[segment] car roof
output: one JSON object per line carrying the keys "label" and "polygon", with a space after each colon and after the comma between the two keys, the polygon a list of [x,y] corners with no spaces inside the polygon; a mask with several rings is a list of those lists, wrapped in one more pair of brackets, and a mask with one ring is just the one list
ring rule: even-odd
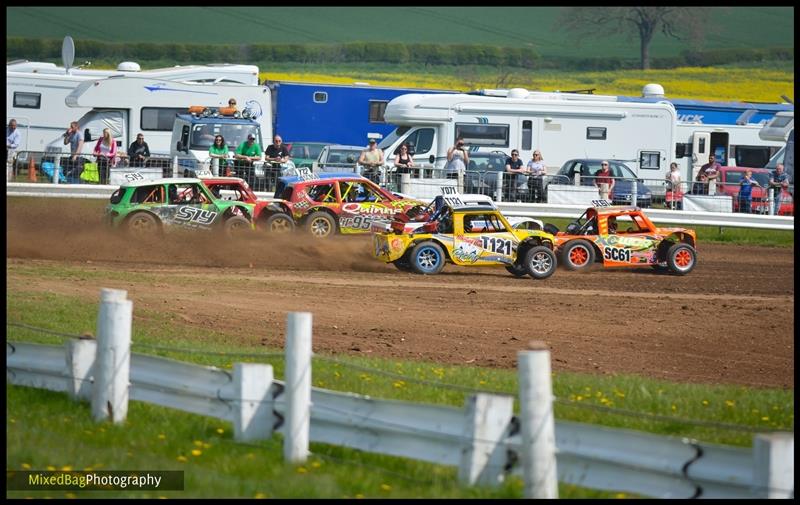
{"label": "car roof", "polygon": [[198,183],[203,182],[198,178],[163,178],[161,179],[151,179],[128,182],[121,184],[120,187],[135,187],[150,186],[170,184]]}
{"label": "car roof", "polygon": [[719,171],[729,172],[727,171],[736,172],[745,172],[746,170],[750,170],[754,173],[770,173],[774,171],[766,168],[756,168],[736,166],[724,166],[719,169]]}
{"label": "car roof", "polygon": [[226,183],[241,182],[245,181],[241,178],[235,177],[215,176],[199,176],[198,178],[205,183]]}
{"label": "car roof", "polygon": [[624,205],[618,205],[614,206],[598,207],[590,207],[593,209],[599,214],[606,214],[627,212],[638,211],[642,210],[638,206]]}
{"label": "car roof", "polygon": [[486,204],[481,204],[473,205],[467,204],[460,206],[450,206],[455,211],[496,211],[498,210],[495,206]]}
{"label": "car roof", "polygon": [[335,149],[346,150],[362,150],[367,149],[363,146],[346,145],[334,144],[330,144],[332,145],[325,146],[330,148],[331,150]]}
{"label": "car roof", "polygon": [[312,182],[322,180],[336,179],[339,180],[348,180],[369,181],[369,179],[357,174],[350,172],[346,173],[318,173],[316,178],[304,178],[300,176],[284,176],[279,178],[279,181],[283,182],[288,185],[295,184],[299,182]]}

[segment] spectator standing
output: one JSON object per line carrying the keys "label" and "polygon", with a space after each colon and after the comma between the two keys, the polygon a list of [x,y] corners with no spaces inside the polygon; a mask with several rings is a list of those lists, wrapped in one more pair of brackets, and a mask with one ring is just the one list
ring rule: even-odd
{"label": "spectator standing", "polygon": [[507,174],[511,174],[509,184],[510,199],[519,201],[522,194],[527,193],[528,189],[527,182],[527,177],[530,173],[528,169],[523,167],[523,161],[520,159],[518,150],[513,149],[510,157],[506,159],[505,170]]}
{"label": "spectator standing", "polygon": [[752,187],[755,186],[760,187],[759,183],[752,177],[752,169],[746,169],[744,175],[740,181],[740,188],[738,196],[739,211],[745,213],[751,213],[752,195]]}
{"label": "spectator standing", "polygon": [[237,175],[245,180],[252,187],[254,187],[255,179],[254,162],[261,161],[261,149],[259,144],[255,142],[256,138],[254,134],[249,133],[246,141],[239,144],[237,148],[234,156],[236,160]]}
{"label": "spectator standing", "polygon": [[209,148],[209,157],[211,158],[213,167],[213,160],[218,158],[218,169],[216,175],[228,175],[227,164],[226,162],[229,156],[229,149],[225,142],[223,135],[216,135],[213,143]]}
{"label": "spectator standing", "polygon": [[68,163],[64,163],[65,175],[69,182],[76,182],[83,169],[83,159],[80,155],[84,144],[84,139],[82,134],[79,130],[79,125],[77,121],[72,121],[63,136],[64,138],[63,145],[70,145],[70,155],[68,159]]}
{"label": "spectator standing", "polygon": [[148,144],[144,140],[144,134],[139,133],[136,139],[128,148],[127,153],[130,166],[135,167],[142,167],[146,166],[147,160],[151,155]]}
{"label": "spectator standing", "polygon": [[444,175],[449,179],[457,179],[460,172],[463,175],[469,163],[469,157],[462,137],[458,137],[454,145],[449,148],[447,152],[447,163],[445,169],[446,174]]}
{"label": "spectator standing", "polygon": [[369,140],[367,149],[362,151],[357,162],[364,168],[364,173],[363,175],[374,180],[375,175],[379,169],[384,163],[384,158],[383,151],[377,147],[377,143],[374,138],[370,138]]}
{"label": "spectator standing", "polygon": [[718,177],[718,173],[721,166],[716,160],[715,156],[713,154],[708,157],[708,163],[703,165],[698,172],[695,185],[694,194],[709,194],[709,181],[714,180]]}
{"label": "spectator standing", "polygon": [[21,142],[21,138],[20,133],[17,128],[17,123],[15,119],[10,119],[7,129],[7,180],[10,180],[12,176],[12,164],[13,162]]}
{"label": "spectator standing", "polygon": [[540,150],[535,150],[532,155],[532,160],[527,163],[527,168],[530,173],[531,196],[533,202],[541,202],[544,200],[543,181],[546,174],[546,167],[541,154]]}
{"label": "spectator standing", "polygon": [[773,194],[774,201],[773,204],[773,214],[778,216],[779,212],[781,199],[781,194],[783,190],[788,191],[789,185],[789,177],[784,171],[784,166],[781,162],[776,165],[775,172],[770,176],[769,183],[769,187]]}
{"label": "spectator standing", "polygon": [[678,165],[675,161],[670,164],[670,171],[665,178],[667,185],[666,202],[667,206],[671,206],[674,210],[680,203],[682,197],[681,190],[681,177]]}
{"label": "spectator standing", "polygon": [[608,161],[604,160],[601,163],[601,169],[595,173],[595,178],[594,182],[599,191],[601,201],[602,200],[609,200],[613,192],[615,181],[610,170],[610,166]]}
{"label": "spectator standing", "polygon": [[273,168],[281,168],[281,165],[289,160],[290,152],[286,145],[282,143],[282,139],[279,135],[275,135],[273,139],[273,144],[270,144],[265,151],[266,161],[270,162]]}
{"label": "spectator standing", "polygon": [[408,144],[403,144],[401,145],[398,153],[395,157],[394,164],[396,168],[396,172],[399,174],[411,174],[414,167],[413,159],[409,151]]}
{"label": "spectator standing", "polygon": [[238,110],[237,107],[237,102],[235,98],[230,98],[228,101],[228,107],[234,109],[234,111]]}
{"label": "spectator standing", "polygon": [[115,141],[112,136],[109,128],[103,128],[102,137],[98,139],[93,152],[97,159],[99,180],[100,184],[108,184],[109,174],[110,168],[116,165],[117,146]]}

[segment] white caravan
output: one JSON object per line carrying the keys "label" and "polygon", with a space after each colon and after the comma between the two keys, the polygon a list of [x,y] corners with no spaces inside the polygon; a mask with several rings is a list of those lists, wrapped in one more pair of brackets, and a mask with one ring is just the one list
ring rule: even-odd
{"label": "white caravan", "polygon": [[794,178],[794,129],[793,112],[779,112],[771,121],[762,128],[760,135],[763,139],[781,142],[783,147],[771,158],[766,168],[774,170],[778,163],[784,164],[785,171],[789,175],[792,185]]}
{"label": "white caravan", "polygon": [[[263,138],[271,138],[271,96],[268,87],[232,84],[197,84],[124,76],[86,81],[79,84],[65,99],[66,104],[77,112],[73,115],[85,137],[83,153],[91,153],[96,139],[101,135],[104,128],[109,128],[119,147],[126,149],[139,132],[143,133],[152,154],[169,154],[174,121],[177,113],[185,113],[191,105],[217,108],[226,107],[230,98],[236,98],[239,110],[248,109],[252,118],[259,122]],[[42,146],[31,150],[54,151],[63,151],[68,148],[63,145],[63,132],[67,125],[52,133]]]}
{"label": "white caravan", "polygon": [[78,120],[93,107],[73,108],[68,106],[64,100],[80,83],[116,76],[133,75],[142,78],[187,82],[251,85],[255,88],[258,83],[258,67],[253,65],[235,65],[229,64],[186,66],[140,71],[137,63],[123,62],[114,70],[91,70],[76,68],[67,70],[52,63],[18,61],[7,64],[7,122],[12,118],[16,119],[21,133],[21,146],[19,151],[46,151],[63,133],[71,121]]}
{"label": "white caravan", "polygon": [[533,93],[517,88],[502,96],[488,96],[461,94],[426,95],[408,94],[392,99],[385,109],[385,121],[399,126],[379,144],[390,164],[402,143],[409,143],[413,148],[416,164],[433,162],[436,169],[446,164],[446,153],[458,137],[462,137],[471,151],[488,151],[499,150],[509,154],[511,149],[517,149],[525,164],[531,159],[533,150],[541,150],[549,173],[554,174],[566,161],[576,158],[606,158],[623,160],[641,177],[647,179],[664,179],[674,154],[676,115],[674,107],[668,103],[651,103],[617,102],[615,98],[596,95],[583,95],[578,99],[568,99],[557,93]]}

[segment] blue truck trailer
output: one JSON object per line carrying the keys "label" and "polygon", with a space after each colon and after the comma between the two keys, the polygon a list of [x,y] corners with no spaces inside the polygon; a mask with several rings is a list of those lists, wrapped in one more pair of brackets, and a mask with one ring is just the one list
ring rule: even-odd
{"label": "blue truck trailer", "polygon": [[386,123],[383,116],[385,108],[389,101],[398,96],[409,93],[454,93],[454,90],[441,90],[372,86],[364,83],[346,84],[324,84],[289,82],[267,82],[273,96],[273,131],[281,136],[285,142],[325,142],[349,145],[366,145],[368,138],[375,138],[379,141],[394,130],[395,126]]}

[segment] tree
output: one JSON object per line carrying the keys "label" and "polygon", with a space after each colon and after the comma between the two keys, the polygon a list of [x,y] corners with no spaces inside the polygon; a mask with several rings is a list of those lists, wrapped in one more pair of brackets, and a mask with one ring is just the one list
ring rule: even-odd
{"label": "tree", "polygon": [[620,33],[626,33],[629,39],[638,34],[640,42],[641,69],[650,69],[649,48],[655,34],[660,30],[664,35],[681,40],[687,39],[698,44],[702,39],[711,18],[711,10],[706,7],[570,7],[563,10],[561,17],[561,24],[565,29],[593,37],[606,37],[610,31],[605,30],[601,31],[597,28],[615,29]]}

